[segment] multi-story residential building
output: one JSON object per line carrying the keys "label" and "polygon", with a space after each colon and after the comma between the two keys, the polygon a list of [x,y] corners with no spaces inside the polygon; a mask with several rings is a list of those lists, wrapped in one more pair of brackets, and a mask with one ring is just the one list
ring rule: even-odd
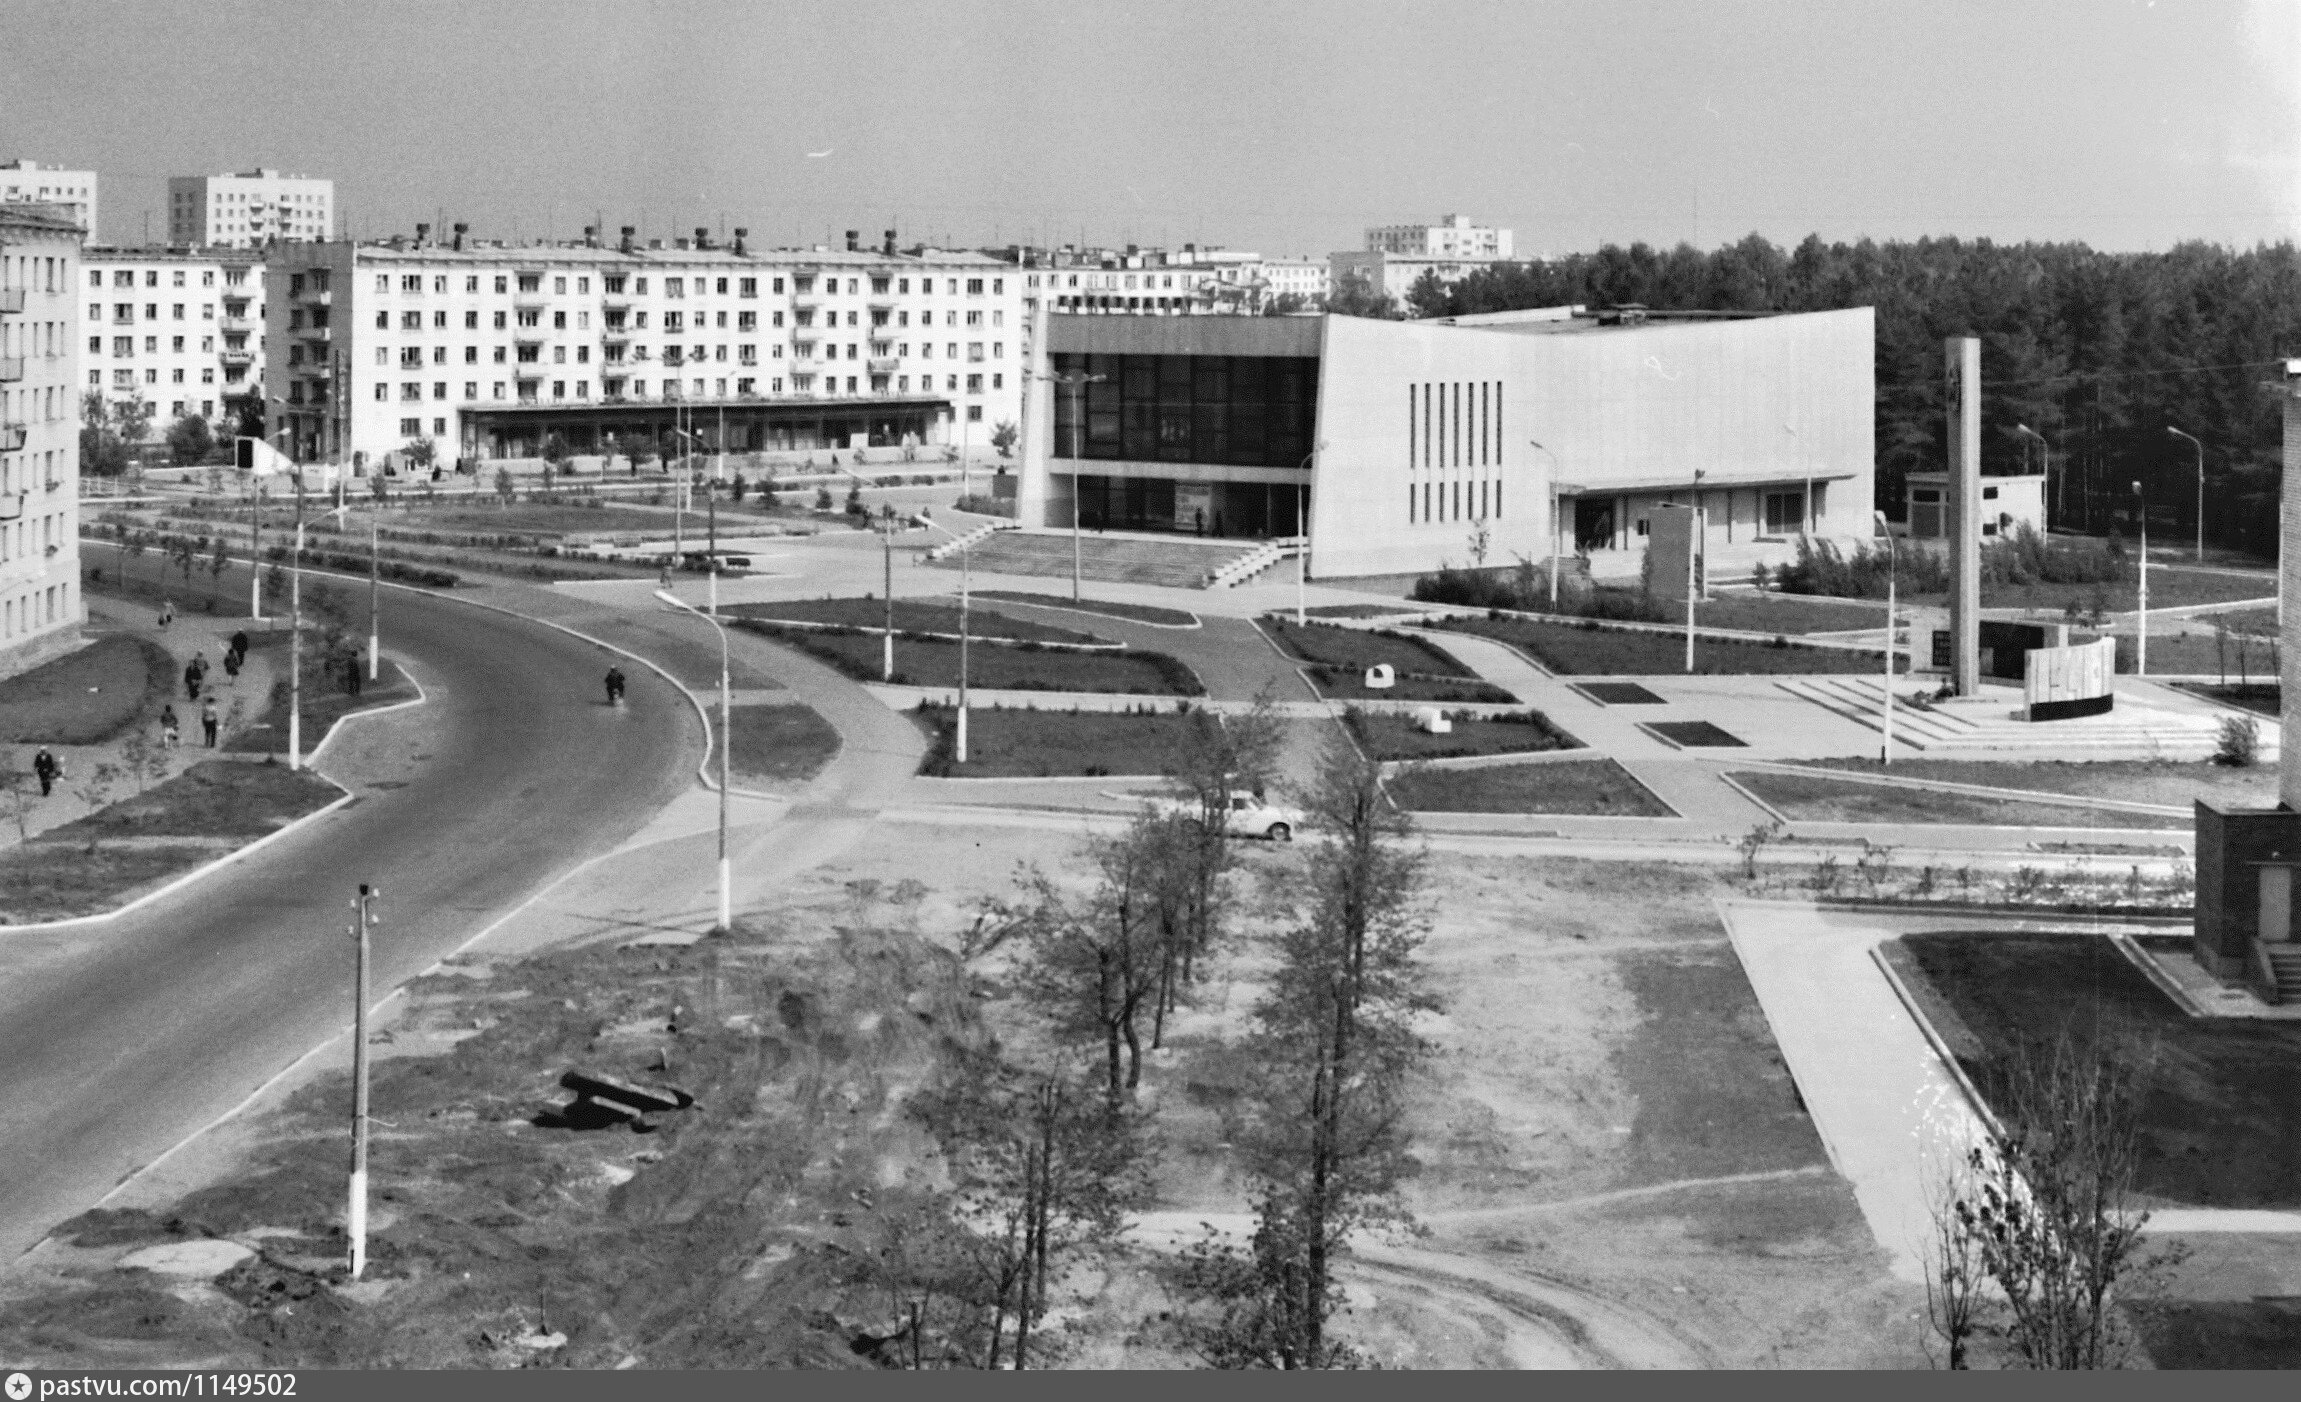
{"label": "multi-story residential building", "polygon": [[96,172],[72,170],[19,159],[0,163],[0,203],[39,202],[57,205],[68,209],[90,238],[96,237],[98,205],[98,176]]}
{"label": "multi-story residential building", "polygon": [[1403,301],[1413,286],[1425,275],[1434,273],[1441,283],[1450,285],[1468,273],[1511,258],[1513,245],[1511,230],[1473,225],[1465,216],[1449,214],[1437,225],[1406,225],[1368,228],[1364,250],[1335,252],[1329,258],[1331,286],[1338,288],[1350,280],[1362,280],[1370,290]]}
{"label": "multi-story residential building", "polygon": [[1048,311],[1068,314],[1177,315],[1258,312],[1271,295],[1259,253],[1186,244],[1177,251],[1128,245],[1121,249],[1080,248],[1071,244],[1049,250],[1014,245],[993,255],[1023,268],[1024,297],[1033,311],[1043,299]]}
{"label": "multi-story residential building", "polygon": [[78,477],[77,266],[85,228],[75,207],[0,202],[0,675],[14,674],[73,647],[81,618],[77,524]]}
{"label": "multi-story residential building", "polygon": [[999,424],[1020,419],[1025,330],[1017,269],[976,252],[863,247],[851,233],[846,249],[748,250],[743,229],[728,247],[707,236],[640,245],[625,228],[621,241],[515,246],[466,240],[462,226],[443,244],[421,225],[413,241],[281,245],[265,258],[265,393],[277,397],[298,458],[366,463],[429,438],[442,462],[537,457],[553,434],[575,455],[607,452],[613,439],[694,431],[714,450],[753,451],[986,442]]}
{"label": "multi-story residential building", "polygon": [[1510,229],[1473,225],[1466,215],[1446,214],[1438,224],[1415,224],[1367,228],[1364,249],[1405,256],[1489,262],[1511,259],[1513,252],[1513,237]]}
{"label": "multi-story residential building", "polygon": [[1315,308],[1327,295],[1331,281],[1329,264],[1327,259],[1307,256],[1267,258],[1260,264],[1260,273],[1267,286],[1267,296],[1272,299],[1292,294]]}
{"label": "multi-story residential building", "polygon": [[169,243],[184,246],[260,247],[271,241],[321,242],[333,237],[333,180],[282,174],[275,169],[261,168],[246,173],[169,178]]}
{"label": "multi-story residential building", "polygon": [[81,278],[84,389],[109,401],[140,400],[152,406],[151,437],[162,436],[174,418],[189,415],[214,420],[226,414],[229,401],[259,394],[262,381],[263,271],[255,255],[224,250],[94,249],[83,254]]}

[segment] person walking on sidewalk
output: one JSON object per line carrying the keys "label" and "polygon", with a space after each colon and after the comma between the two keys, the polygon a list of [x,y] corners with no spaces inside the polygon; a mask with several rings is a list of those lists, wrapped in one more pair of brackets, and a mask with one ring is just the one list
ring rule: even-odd
{"label": "person walking on sidewalk", "polygon": [[188,700],[198,700],[201,680],[201,670],[193,663],[187,663],[183,673],[183,680],[186,688]]}
{"label": "person walking on sidewalk", "polygon": [[204,705],[201,715],[205,748],[217,748],[220,723],[220,719],[215,702],[211,697]]}
{"label": "person walking on sidewalk", "polygon": [[162,628],[169,626],[172,622],[174,615],[172,600],[164,600],[158,618],[158,625]]}
{"label": "person walking on sidewalk", "polygon": [[236,685],[236,679],[241,666],[241,658],[239,653],[228,650],[224,656],[222,665],[227,677],[228,684]]}
{"label": "person walking on sidewalk", "polygon": [[354,697],[361,696],[364,678],[362,659],[355,655],[346,660],[346,686],[348,694]]}
{"label": "person walking on sidewalk", "polygon": [[51,794],[54,782],[61,772],[61,767],[48,748],[43,747],[36,753],[33,763],[33,770],[38,780],[43,799]]}
{"label": "person walking on sidewalk", "polygon": [[243,629],[233,634],[229,644],[229,652],[237,655],[244,664],[249,649],[249,639],[247,634]]}
{"label": "person walking on sidewalk", "polygon": [[171,704],[164,705],[159,721],[161,743],[164,748],[174,748],[180,744],[180,726],[178,717]]}

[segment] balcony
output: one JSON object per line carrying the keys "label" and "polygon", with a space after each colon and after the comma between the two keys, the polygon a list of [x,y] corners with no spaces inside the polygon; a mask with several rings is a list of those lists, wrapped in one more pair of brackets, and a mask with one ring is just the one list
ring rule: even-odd
{"label": "balcony", "polygon": [[889,357],[887,358],[874,358],[868,361],[868,372],[874,376],[892,374],[897,370],[899,363],[897,358]]}
{"label": "balcony", "polygon": [[11,452],[20,451],[26,442],[28,431],[27,425],[20,423],[0,423],[0,452]]}
{"label": "balcony", "polygon": [[227,348],[218,353],[220,362],[227,366],[239,366],[243,367],[252,365],[254,358],[254,351],[246,349]]}
{"label": "balcony", "polygon": [[247,334],[255,329],[246,316],[227,313],[219,319],[219,329],[228,334]]}
{"label": "balcony", "polygon": [[25,377],[25,358],[20,357],[0,357],[0,383],[20,381]]}
{"label": "balcony", "polygon": [[514,307],[542,307],[548,302],[548,295],[538,290],[517,292],[513,296]]}
{"label": "balcony", "polygon": [[603,343],[611,345],[628,344],[633,335],[629,329],[622,327],[609,327],[602,332],[601,337]]}
{"label": "balcony", "polygon": [[332,289],[323,288],[312,291],[307,291],[304,295],[303,300],[306,304],[324,306],[332,305]]}
{"label": "balcony", "polygon": [[305,340],[323,342],[329,342],[332,338],[332,327],[308,327],[292,334]]}
{"label": "balcony", "polygon": [[0,288],[0,314],[9,315],[21,314],[25,310],[26,300],[25,288]]}

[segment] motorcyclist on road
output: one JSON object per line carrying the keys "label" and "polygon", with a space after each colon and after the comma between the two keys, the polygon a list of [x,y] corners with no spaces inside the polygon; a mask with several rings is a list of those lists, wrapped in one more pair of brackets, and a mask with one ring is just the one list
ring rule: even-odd
{"label": "motorcyclist on road", "polygon": [[605,676],[605,686],[609,705],[620,705],[624,694],[625,686],[625,677],[618,667],[611,667]]}

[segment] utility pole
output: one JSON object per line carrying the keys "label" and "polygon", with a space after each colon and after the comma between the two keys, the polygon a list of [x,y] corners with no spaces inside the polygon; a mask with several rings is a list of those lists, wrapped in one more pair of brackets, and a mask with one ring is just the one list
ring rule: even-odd
{"label": "utility pole", "polygon": [[885,625],[883,639],[882,683],[891,683],[893,674],[893,644],[894,630],[893,626],[891,548],[895,517],[889,516],[882,519],[883,561],[885,576]]}
{"label": "utility pole", "polygon": [[2148,549],[2147,522],[2148,504],[2143,494],[2142,482],[2135,480],[2132,485],[2139,516],[2139,571],[2138,575],[2136,675],[2145,677],[2147,673],[2148,585]]}
{"label": "utility pole", "polygon": [[1885,669],[1881,721],[1882,738],[1881,765],[1890,765],[1892,752],[1893,688],[1895,672],[1896,620],[1896,588],[1898,581],[1898,554],[1887,518],[1882,511],[1873,511],[1874,520],[1879,532],[1886,539],[1889,555],[1889,586],[1886,615],[1885,648]]}
{"label": "utility pole", "polygon": [[251,495],[251,620],[263,618],[261,595],[262,577],[261,564],[262,560],[260,542],[262,493],[260,474],[251,461],[250,481]]}
{"label": "utility pole", "polygon": [[2196,529],[2195,560],[2202,564],[2204,556],[2205,478],[2201,440],[2175,427],[2168,426],[2167,432],[2171,436],[2189,441],[2195,450],[2196,460]]}
{"label": "utility pole", "polygon": [[357,916],[350,931],[356,946],[355,998],[353,1040],[354,1113],[348,1195],[347,1228],[350,1255],[349,1270],[352,1280],[359,1279],[366,1263],[369,1090],[367,1015],[369,1003],[370,927],[375,923],[372,907],[381,890],[362,883],[352,904]]}
{"label": "utility pole", "polygon": [[1692,675],[1695,665],[1696,598],[1700,587],[1700,565],[1706,548],[1706,519],[1702,509],[1700,483],[1705,470],[1696,468],[1694,475],[1694,498],[1690,522],[1692,534],[1687,564],[1686,607],[1685,672]]}
{"label": "utility pole", "polygon": [[291,573],[291,703],[289,719],[289,770],[293,772],[301,769],[300,728],[301,637],[300,598],[301,556],[304,550],[305,534],[303,477],[300,469],[295,476],[296,500],[296,528]]}
{"label": "utility pole", "polygon": [[1082,551],[1080,525],[1082,498],[1080,464],[1083,460],[1083,391],[1087,384],[1105,382],[1108,375],[1089,375],[1080,370],[1058,374],[1043,375],[1039,378],[1068,389],[1071,394],[1073,430],[1072,438],[1073,484],[1073,603],[1081,602]]}

